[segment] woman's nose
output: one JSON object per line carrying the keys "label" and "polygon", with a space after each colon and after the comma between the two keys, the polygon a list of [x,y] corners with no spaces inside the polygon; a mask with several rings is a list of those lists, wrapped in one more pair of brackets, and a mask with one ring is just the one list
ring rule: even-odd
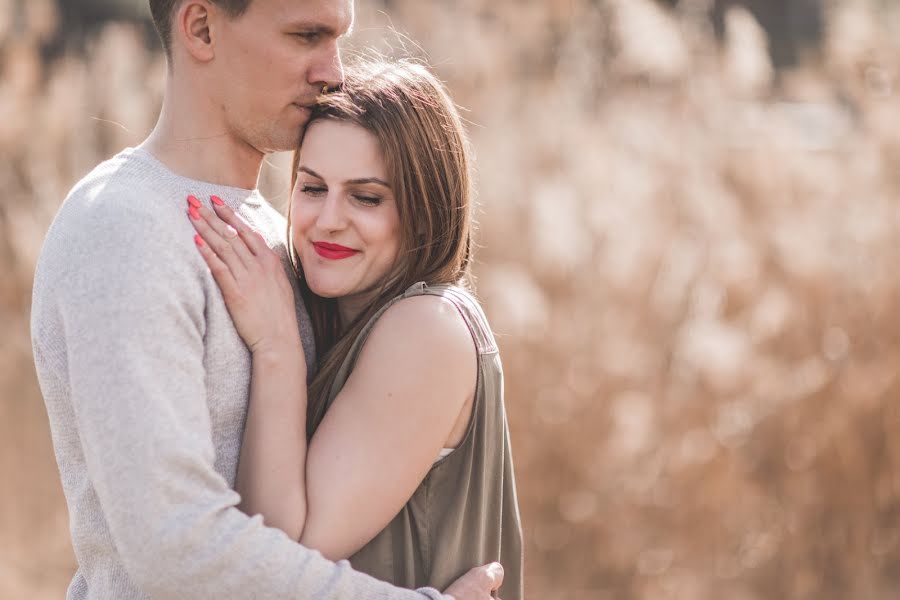
{"label": "woman's nose", "polygon": [[342,229],[346,226],[346,217],[342,200],[337,193],[330,192],[321,207],[316,224],[319,229],[325,231],[336,231]]}

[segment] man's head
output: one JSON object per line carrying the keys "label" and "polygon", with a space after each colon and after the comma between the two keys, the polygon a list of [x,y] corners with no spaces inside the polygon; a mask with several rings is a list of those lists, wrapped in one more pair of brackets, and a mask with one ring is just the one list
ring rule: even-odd
{"label": "man's head", "polygon": [[229,135],[263,153],[296,148],[301,130],[310,114],[309,109],[322,89],[339,85],[343,76],[337,41],[351,28],[353,17],[353,0],[149,0],[152,14],[169,59],[170,74],[177,82],[178,94],[191,94],[193,105],[222,123]]}

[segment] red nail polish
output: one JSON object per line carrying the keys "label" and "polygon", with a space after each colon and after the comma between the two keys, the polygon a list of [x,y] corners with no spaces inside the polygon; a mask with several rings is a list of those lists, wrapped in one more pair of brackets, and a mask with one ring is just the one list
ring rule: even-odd
{"label": "red nail polish", "polygon": [[193,195],[189,195],[187,198],[188,203],[192,206],[196,208],[200,208],[201,204],[197,197]]}
{"label": "red nail polish", "polygon": [[191,218],[195,220],[199,220],[200,216],[198,211],[196,207],[192,205],[189,209],[188,211]]}
{"label": "red nail polish", "polygon": [[223,200],[219,197],[214,195],[212,196],[211,197],[211,201],[215,204],[219,206],[223,206],[225,204]]}
{"label": "red nail polish", "polygon": [[194,239],[196,245],[201,247],[204,246],[204,241],[202,237],[198,234],[195,234]]}

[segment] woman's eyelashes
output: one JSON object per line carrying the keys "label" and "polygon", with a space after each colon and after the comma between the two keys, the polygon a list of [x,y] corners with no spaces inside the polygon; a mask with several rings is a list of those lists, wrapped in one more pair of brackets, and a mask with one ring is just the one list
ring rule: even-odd
{"label": "woman's eyelashes", "polygon": [[[380,205],[382,201],[382,197],[375,194],[358,192],[349,194],[356,202],[364,206],[376,206]],[[301,184],[300,191],[306,195],[312,197],[325,197],[328,193],[328,187],[318,184]]]}
{"label": "woman's eyelashes", "polygon": [[353,197],[355,199],[361,204],[367,206],[378,206],[381,202],[381,198],[378,196],[366,194],[354,194]]}
{"label": "woman's eyelashes", "polygon": [[327,187],[321,185],[307,184],[303,184],[300,191],[307,195],[315,197],[322,196],[327,194]]}

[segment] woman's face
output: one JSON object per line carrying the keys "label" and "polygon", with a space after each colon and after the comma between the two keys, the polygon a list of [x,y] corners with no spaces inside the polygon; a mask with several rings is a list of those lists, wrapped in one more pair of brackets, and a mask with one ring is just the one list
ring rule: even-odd
{"label": "woman's face", "polygon": [[369,131],[355,124],[327,119],[313,121],[306,133],[300,152],[298,177],[292,196],[292,233],[294,246],[310,289],[320,297],[338,298],[343,314],[348,308],[355,312],[360,310],[382,283],[396,261],[400,244],[400,222],[397,206],[387,174],[381,150],[376,139]]}

